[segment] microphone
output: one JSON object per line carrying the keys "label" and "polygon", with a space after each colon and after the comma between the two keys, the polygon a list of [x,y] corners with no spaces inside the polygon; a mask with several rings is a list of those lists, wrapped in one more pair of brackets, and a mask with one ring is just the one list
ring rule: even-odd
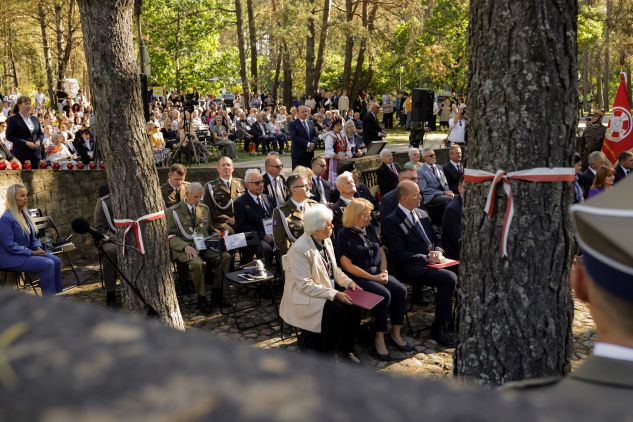
{"label": "microphone", "polygon": [[71,226],[73,231],[79,234],[90,234],[94,240],[99,241],[103,241],[105,242],[110,240],[109,236],[108,236],[94,228],[90,226],[89,222],[83,218],[78,218],[71,221]]}

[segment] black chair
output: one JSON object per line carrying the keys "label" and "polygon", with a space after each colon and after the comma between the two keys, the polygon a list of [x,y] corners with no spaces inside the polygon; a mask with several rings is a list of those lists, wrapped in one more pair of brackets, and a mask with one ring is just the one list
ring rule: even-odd
{"label": "black chair", "polygon": [[38,281],[32,279],[29,273],[17,271],[0,267],[0,274],[4,273],[1,284],[6,285],[9,278],[10,277],[15,280],[12,283],[14,287],[25,289],[30,288],[32,289],[35,295],[39,295],[39,294],[35,287],[39,285]]}
{"label": "black chair", "polygon": [[35,226],[37,233],[39,239],[45,238],[47,234],[51,237],[53,249],[50,253],[62,255],[68,261],[77,283],[77,285],[82,284],[76,271],[69,252],[75,249],[75,244],[67,240],[63,240],[53,220],[50,216],[43,216],[31,217],[31,219]]}

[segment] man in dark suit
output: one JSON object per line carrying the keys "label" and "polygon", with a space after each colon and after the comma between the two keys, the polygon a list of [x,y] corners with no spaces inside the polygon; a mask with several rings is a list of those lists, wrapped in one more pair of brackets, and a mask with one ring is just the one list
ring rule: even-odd
{"label": "man in dark suit", "polygon": [[270,200],[274,208],[284,205],[289,195],[287,189],[285,180],[281,173],[283,166],[278,154],[273,152],[268,155],[265,161],[265,168],[266,172],[263,176],[264,184],[264,191]]}
{"label": "man in dark suit", "polygon": [[315,156],[312,160],[311,167],[314,174],[312,183],[311,198],[315,201],[327,205],[331,199],[331,188],[326,180],[323,179],[327,172],[327,167],[325,159],[320,156]]}
{"label": "man in dark suit", "polygon": [[[380,204],[380,212],[381,224],[384,224],[384,220],[398,207],[397,189],[393,189],[393,190],[384,195]],[[417,184],[418,182],[417,172],[414,168],[405,166],[400,172],[399,177],[399,183],[406,180],[411,181]],[[420,205],[422,211],[423,210],[422,205]]]}
{"label": "man in dark suit", "polygon": [[442,224],[442,244],[446,257],[453,259],[459,260],[460,256],[461,230],[462,202],[462,198],[464,190],[463,176],[458,183],[458,195],[446,206],[443,217]]}
{"label": "man in dark suit", "polygon": [[25,96],[19,96],[14,107],[15,114],[8,117],[7,122],[6,137],[13,145],[11,152],[24,166],[25,161],[30,160],[32,169],[39,169],[40,161],[43,155],[43,133],[39,121],[36,116],[31,115],[31,101],[29,97]]}
{"label": "man in dark suit", "polygon": [[387,136],[379,122],[377,117],[379,108],[379,105],[373,101],[369,108],[369,112],[364,116],[363,123],[363,140],[365,145],[369,146],[370,142],[374,141],[378,141],[382,140],[382,138]]}
{"label": "man in dark suit", "polygon": [[405,282],[429,285],[437,288],[435,317],[431,330],[431,338],[442,346],[451,347],[455,346],[455,341],[448,328],[452,315],[452,300],[458,278],[453,272],[443,269],[429,268],[426,264],[440,264],[444,259],[439,236],[435,233],[427,213],[418,209],[421,199],[419,187],[413,181],[402,181],[397,188],[397,193],[399,205],[390,215],[385,218],[382,230],[382,238],[394,262],[394,267],[398,269],[396,277]]}
{"label": "man in dark suit", "polygon": [[588,156],[588,167],[579,177],[578,183],[579,183],[583,191],[584,199],[588,199],[588,194],[591,187],[595,178],[596,173],[598,169],[606,165],[606,158],[604,154],[600,151],[592,151]]}
{"label": "man in dark suit", "polygon": [[95,143],[91,136],[90,129],[83,129],[80,133],[80,139],[76,139],[73,143],[82,162],[87,165],[92,161],[94,161],[95,149]]}
{"label": "man in dark suit", "polygon": [[397,187],[400,168],[398,164],[393,162],[393,156],[390,150],[384,148],[380,153],[382,163],[377,170],[377,176],[380,193],[383,196]]}
{"label": "man in dark suit", "polygon": [[447,181],[449,189],[454,193],[452,194],[458,195],[459,193],[458,187],[460,179],[462,178],[464,171],[461,161],[462,157],[462,151],[459,145],[453,144],[449,151],[449,162],[443,166],[443,172]]}
{"label": "man in dark suit", "polygon": [[256,146],[256,150],[262,144],[262,155],[266,155],[270,149],[272,144],[273,149],[277,151],[277,142],[274,136],[271,135],[266,128],[266,124],[264,120],[265,115],[264,111],[256,114],[256,121],[251,128]]}
{"label": "man in dark suit", "polygon": [[615,179],[615,183],[617,183],[625,178],[630,174],[633,169],[633,153],[629,151],[623,151],[618,158],[618,165],[616,166]]}
{"label": "man in dark suit", "polygon": [[340,194],[339,198],[331,207],[333,214],[333,218],[332,222],[334,226],[332,237],[335,238],[339,230],[343,227],[342,218],[344,210],[351,201],[356,196],[356,189],[352,173],[345,171],[337,176],[336,181],[336,185],[337,189]]}
{"label": "man in dark suit", "polygon": [[[271,269],[273,256],[272,215],[274,207],[267,195],[263,194],[264,188],[264,181],[262,176],[257,169],[248,169],[245,176],[245,181],[247,188],[247,193],[238,198],[234,203],[235,221],[236,225],[235,227],[236,233],[252,232],[256,232],[260,240],[264,261],[266,268]],[[241,263],[245,263],[250,262],[257,251],[255,247],[241,248]]]}
{"label": "man in dark suit", "polygon": [[310,110],[307,106],[299,106],[297,113],[297,118],[292,121],[288,126],[289,134],[292,141],[291,152],[292,168],[301,165],[307,167],[311,167],[311,161],[314,156],[314,149],[318,140],[318,137],[313,125],[309,120]]}

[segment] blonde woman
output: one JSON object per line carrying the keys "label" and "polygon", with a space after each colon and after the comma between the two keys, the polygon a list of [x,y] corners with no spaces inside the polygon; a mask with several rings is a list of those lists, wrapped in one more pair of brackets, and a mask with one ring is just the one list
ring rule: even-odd
{"label": "blonde woman", "polygon": [[62,292],[61,279],[61,259],[43,250],[42,245],[37,236],[36,229],[30,218],[27,208],[27,188],[21,184],[14,184],[7,189],[5,206],[6,210],[0,218],[0,267],[11,270],[25,272],[34,272],[39,274],[42,293],[47,296]]}

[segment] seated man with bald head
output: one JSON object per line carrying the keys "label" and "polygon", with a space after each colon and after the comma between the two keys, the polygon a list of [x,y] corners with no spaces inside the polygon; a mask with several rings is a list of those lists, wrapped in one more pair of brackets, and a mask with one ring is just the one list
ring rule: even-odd
{"label": "seated man with bald head", "polygon": [[383,242],[388,249],[398,271],[396,275],[401,281],[412,284],[423,284],[437,288],[435,318],[431,330],[431,338],[442,346],[451,347],[455,346],[455,341],[448,328],[452,315],[452,300],[456,285],[457,277],[453,272],[443,269],[428,268],[426,264],[436,264],[442,262],[444,253],[439,236],[434,231],[430,218],[425,211],[418,209],[421,199],[420,188],[412,181],[406,180],[399,183],[396,192],[399,203],[395,210],[383,220],[382,233]]}

